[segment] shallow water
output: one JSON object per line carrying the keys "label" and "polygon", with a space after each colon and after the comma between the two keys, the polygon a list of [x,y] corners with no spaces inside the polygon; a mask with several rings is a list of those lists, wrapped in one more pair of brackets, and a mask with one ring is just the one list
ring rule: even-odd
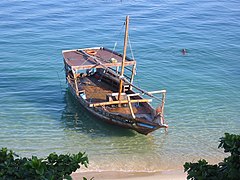
{"label": "shallow water", "polygon": [[[75,153],[79,151],[86,151],[90,159],[90,170],[155,171],[180,168],[185,161],[197,160],[201,157],[213,162],[221,160],[224,155],[221,150],[217,149],[219,137],[223,136],[225,132],[240,133],[240,93],[240,63],[239,59],[240,51],[240,6],[237,0],[220,1],[206,0],[201,2],[188,0],[181,2],[175,0],[155,1],[145,1],[141,0],[129,1],[106,0],[98,1],[67,1],[63,0],[47,2],[48,1],[37,2],[27,1],[1,1],[0,22],[0,121],[0,147],[8,147],[23,156],[39,155],[44,156],[54,151],[60,153]],[[85,112],[75,101],[66,88],[61,50],[87,47],[104,46],[112,49],[117,41],[116,50],[121,52],[123,43],[123,25],[126,15],[130,15],[130,38],[133,52],[138,64],[135,84],[147,90],[167,89],[167,96],[165,118],[170,127],[167,135],[162,129],[147,136],[141,135],[135,132],[102,123]],[[187,55],[180,54],[183,48],[187,49]]]}

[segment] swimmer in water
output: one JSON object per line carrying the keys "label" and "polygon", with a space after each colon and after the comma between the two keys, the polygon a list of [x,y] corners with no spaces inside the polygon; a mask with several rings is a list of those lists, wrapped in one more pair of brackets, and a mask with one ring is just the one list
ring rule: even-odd
{"label": "swimmer in water", "polygon": [[181,50],[181,51],[184,56],[187,52],[187,51],[185,48]]}

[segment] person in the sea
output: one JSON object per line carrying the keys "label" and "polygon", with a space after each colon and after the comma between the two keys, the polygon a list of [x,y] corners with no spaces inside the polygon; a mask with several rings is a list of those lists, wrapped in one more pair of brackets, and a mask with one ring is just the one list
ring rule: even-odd
{"label": "person in the sea", "polygon": [[184,47],[181,51],[184,56],[187,52],[187,51]]}

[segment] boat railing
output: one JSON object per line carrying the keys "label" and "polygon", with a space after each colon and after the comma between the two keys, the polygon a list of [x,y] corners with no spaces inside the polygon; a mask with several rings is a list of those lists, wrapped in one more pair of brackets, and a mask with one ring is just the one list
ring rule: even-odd
{"label": "boat railing", "polygon": [[147,93],[152,94],[166,93],[166,90],[158,90],[156,91],[151,91]]}
{"label": "boat railing", "polygon": [[160,94],[158,93],[162,94],[161,102],[158,106],[155,111],[156,111],[155,114],[155,118],[159,118],[160,120],[159,124],[161,125],[165,125],[164,118],[164,108],[166,96],[166,90],[160,90],[158,91],[154,91],[148,92],[150,95],[155,94]]}

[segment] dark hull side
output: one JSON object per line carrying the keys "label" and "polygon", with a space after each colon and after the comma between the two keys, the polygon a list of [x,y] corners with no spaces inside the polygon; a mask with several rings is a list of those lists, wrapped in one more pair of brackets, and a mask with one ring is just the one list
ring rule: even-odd
{"label": "dark hull side", "polygon": [[146,135],[162,127],[158,125],[154,125],[140,122],[133,122],[132,119],[125,118],[115,115],[109,113],[105,111],[99,111],[98,108],[96,108],[88,107],[87,103],[82,98],[77,96],[75,91],[69,83],[68,86],[71,93],[75,98],[84,108],[98,119],[110,124],[119,126],[125,128],[134,130],[138,132],[139,133]]}

